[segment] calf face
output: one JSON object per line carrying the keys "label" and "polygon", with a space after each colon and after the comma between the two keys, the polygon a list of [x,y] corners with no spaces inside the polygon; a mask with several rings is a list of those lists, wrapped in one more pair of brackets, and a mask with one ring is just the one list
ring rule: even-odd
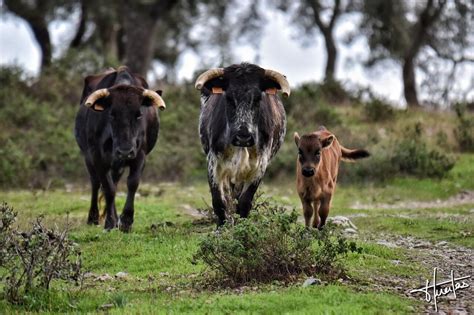
{"label": "calf face", "polygon": [[323,150],[331,145],[334,139],[334,135],[328,135],[324,137],[315,134],[303,135],[301,138],[298,133],[295,133],[294,136],[295,143],[298,149],[298,160],[301,166],[301,174],[305,177],[310,177],[314,176],[317,172],[320,164],[321,158],[321,154],[322,150]]}

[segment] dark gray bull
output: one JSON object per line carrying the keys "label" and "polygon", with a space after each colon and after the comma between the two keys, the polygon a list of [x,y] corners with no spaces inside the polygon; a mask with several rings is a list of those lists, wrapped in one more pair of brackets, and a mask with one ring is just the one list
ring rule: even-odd
{"label": "dark gray bull", "polygon": [[[92,187],[91,203],[87,223],[99,225],[98,193],[101,186],[105,197],[105,229],[111,229],[118,226],[123,231],[130,231],[133,223],[134,211],[134,198],[145,163],[145,157],[153,148],[157,140],[159,129],[159,118],[156,108],[165,109],[165,103],[158,93],[148,89],[148,84],[141,76],[131,73],[127,67],[121,67],[116,70],[112,69],[102,74],[86,77],[81,101],[81,105],[76,117],[75,132],[76,140],[84,157]],[[130,169],[127,181],[128,192],[126,202],[119,220],[115,206],[115,197],[117,184],[126,167]]]}
{"label": "dark gray bull", "polygon": [[254,195],[260,183],[270,161],[279,149],[283,141],[286,130],[286,116],[281,100],[276,94],[276,90],[281,90],[283,95],[288,97],[290,93],[289,84],[283,75],[275,71],[264,69],[252,64],[243,63],[225,68],[210,69],[199,76],[195,85],[197,89],[201,91],[200,138],[204,151],[207,155],[208,169],[208,179],[211,192],[214,211],[218,219],[218,225],[222,225],[226,219],[226,212],[233,206],[233,201],[237,200],[236,212],[242,217],[247,217],[251,208]]}

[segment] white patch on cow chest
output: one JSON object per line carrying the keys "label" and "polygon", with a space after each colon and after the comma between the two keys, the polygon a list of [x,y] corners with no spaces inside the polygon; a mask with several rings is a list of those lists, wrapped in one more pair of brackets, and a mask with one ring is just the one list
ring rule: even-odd
{"label": "white patch on cow chest", "polygon": [[249,148],[230,146],[221,154],[215,158],[215,163],[213,163],[213,179],[216,184],[218,184],[220,190],[223,195],[231,195],[234,199],[253,182],[262,177],[268,164],[269,156],[268,152],[263,152],[263,154],[258,154],[256,147]]}

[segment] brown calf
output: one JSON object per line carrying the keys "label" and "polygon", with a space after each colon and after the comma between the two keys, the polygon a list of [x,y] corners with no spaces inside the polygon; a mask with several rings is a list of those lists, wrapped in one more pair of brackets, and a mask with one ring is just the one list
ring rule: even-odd
{"label": "brown calf", "polygon": [[312,226],[320,229],[324,226],[328,215],[336,185],[339,165],[340,160],[353,160],[368,157],[369,153],[365,150],[360,149],[352,150],[343,147],[339,143],[335,136],[323,127],[318,131],[300,136],[295,132],[294,137],[295,143],[298,148],[297,171],[297,190],[302,203],[306,226],[310,225],[311,218],[314,216]]}

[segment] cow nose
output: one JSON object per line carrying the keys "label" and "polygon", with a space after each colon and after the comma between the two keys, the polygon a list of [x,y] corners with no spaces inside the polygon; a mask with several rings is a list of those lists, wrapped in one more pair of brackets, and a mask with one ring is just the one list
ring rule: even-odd
{"label": "cow nose", "polygon": [[237,136],[236,134],[236,138],[239,142],[246,143],[251,142],[252,138],[253,137],[249,134],[238,134]]}
{"label": "cow nose", "polygon": [[239,133],[234,137],[233,142],[232,140],[233,145],[243,147],[250,147],[254,145],[255,143],[253,136],[249,133]]}
{"label": "cow nose", "polygon": [[307,177],[311,177],[314,176],[315,172],[314,168],[310,167],[306,167],[302,169],[302,172],[303,176]]}
{"label": "cow nose", "polygon": [[133,148],[131,147],[129,148],[118,148],[116,152],[118,157],[122,159],[130,159],[134,158],[135,154]]}

